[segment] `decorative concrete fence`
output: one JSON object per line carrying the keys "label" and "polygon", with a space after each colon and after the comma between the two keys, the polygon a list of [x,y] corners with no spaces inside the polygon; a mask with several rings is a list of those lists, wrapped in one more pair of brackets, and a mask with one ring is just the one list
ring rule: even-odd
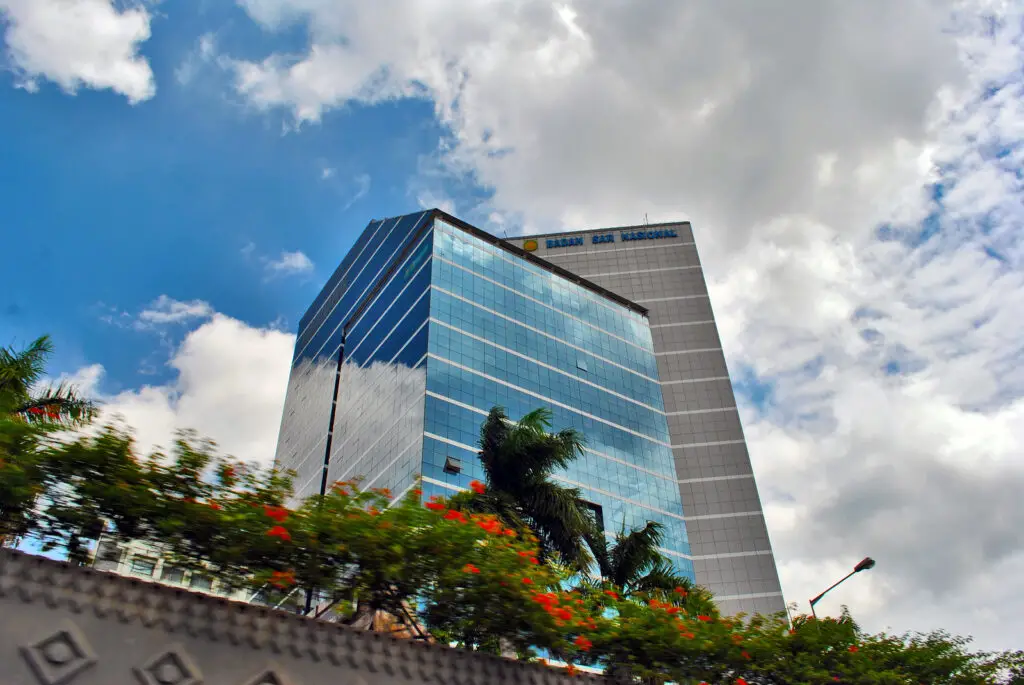
{"label": "decorative concrete fence", "polygon": [[0,685],[400,685],[426,683],[445,685],[558,685],[605,681],[591,674],[574,677],[546,667],[390,637],[119,576],[8,550],[0,550]]}

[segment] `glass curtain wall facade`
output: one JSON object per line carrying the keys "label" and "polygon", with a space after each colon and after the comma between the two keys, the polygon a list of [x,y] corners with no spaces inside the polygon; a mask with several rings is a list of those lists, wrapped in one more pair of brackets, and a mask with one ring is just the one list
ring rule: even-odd
{"label": "glass curtain wall facade", "polygon": [[366,487],[406,487],[420,470],[432,248],[430,211],[371,222],[300,321],[275,461],[280,468],[295,470],[295,500],[321,492],[326,485],[361,475]]}
{"label": "glass curtain wall facade", "polygon": [[361,475],[368,486],[387,487],[399,497],[421,473],[426,496],[451,494],[484,477],[477,455],[480,426],[491,406],[503,406],[513,420],[540,406],[553,412],[553,430],[574,427],[586,437],[586,453],[557,478],[579,489],[599,513],[609,534],[657,520],[665,526],[664,553],[679,570],[693,578],[683,507],[677,484],[651,329],[644,309],[530,256],[437,210],[371,223],[301,321],[277,452],[278,467],[296,470],[297,498],[312,494],[337,481]]}
{"label": "glass curtain wall facade", "polygon": [[[428,494],[448,494],[484,477],[476,454],[481,423],[492,405],[502,406],[513,419],[541,406],[553,412],[553,429],[575,428],[586,437],[586,453],[557,477],[565,484],[578,487],[587,501],[598,507],[608,533],[642,526],[649,520],[665,524],[664,549],[674,565],[689,576],[693,575],[681,501],[675,479],[667,422],[664,413],[650,328],[644,315],[440,219],[434,223],[433,286],[431,294],[423,458],[424,491]],[[447,458],[455,457],[463,467],[460,473],[444,472]]]}
{"label": "glass curtain wall facade", "polygon": [[769,613],[785,610],[779,579],[736,402],[691,226],[685,222],[516,238],[512,242],[557,265],[647,308],[674,459],[676,485],[686,511],[691,557],[697,582],[711,589],[724,613]]}

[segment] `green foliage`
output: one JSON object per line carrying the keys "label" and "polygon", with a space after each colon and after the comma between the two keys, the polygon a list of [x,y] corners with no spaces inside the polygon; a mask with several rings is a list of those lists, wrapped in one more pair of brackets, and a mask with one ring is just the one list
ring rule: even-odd
{"label": "green foliage", "polygon": [[[421,502],[418,489],[396,502],[386,490],[362,490],[357,481],[336,484],[332,491],[289,510],[291,478],[217,456],[214,444],[182,431],[169,453],[138,457],[131,434],[111,424],[78,439],[57,440],[55,434],[88,420],[93,410],[66,386],[33,394],[50,348],[43,337],[23,352],[0,350],[0,538],[30,535],[51,546],[64,546],[73,560],[85,560],[89,543],[104,531],[118,538],[144,541],[162,548],[176,564],[207,572],[230,586],[259,590],[269,601],[302,604],[306,593],[319,592],[335,603],[329,613],[345,623],[377,627],[382,614],[416,633],[422,625],[436,638],[471,649],[495,652],[511,649],[526,658],[539,647],[567,663],[598,665],[620,682],[751,685],[855,683],[859,685],[968,685],[1020,683],[1024,677],[1024,653],[971,652],[969,640],[939,632],[909,635],[866,634],[848,615],[815,621],[799,616],[789,625],[783,616],[721,618],[707,592],[678,577],[657,552],[662,529],[654,522],[637,531],[621,531],[612,545],[593,527],[576,490],[559,486],[551,476],[582,453],[582,437],[571,431],[549,434],[549,413],[536,410],[512,424],[500,409],[492,410],[481,430],[481,458],[489,481],[446,501]],[[591,562],[588,545],[601,576],[599,582],[578,581]],[[580,586],[567,592],[570,578]]]}
{"label": "green foliage", "polygon": [[48,336],[42,336],[34,341],[24,350],[17,352],[10,347],[0,348],[0,417],[6,420],[18,420],[68,426],[80,426],[92,419],[95,413],[95,408],[92,403],[79,397],[75,388],[65,383],[39,390],[37,386],[43,377],[47,360],[52,353],[52,344]]}
{"label": "green foliage", "polygon": [[548,409],[539,409],[526,414],[517,422],[510,421],[502,408],[494,407],[482,425],[479,455],[486,475],[487,491],[483,496],[455,500],[455,506],[477,512],[497,515],[518,530],[529,529],[538,538],[541,548],[541,558],[546,560],[554,556],[576,569],[586,569],[592,561],[584,539],[591,526],[589,514],[581,503],[579,490],[558,485],[552,478],[554,471],[565,467],[583,453],[583,439],[576,431],[569,429],[549,434],[551,415]]}
{"label": "green foliage", "polygon": [[74,388],[65,383],[42,389],[38,387],[45,372],[46,360],[53,351],[49,337],[43,336],[34,341],[25,350],[17,351],[10,347],[0,348],[0,547],[35,529],[33,513],[37,500],[42,494],[53,489],[55,484],[50,453],[45,449],[54,443],[53,434],[84,425],[92,419],[96,409],[91,403],[80,398]]}

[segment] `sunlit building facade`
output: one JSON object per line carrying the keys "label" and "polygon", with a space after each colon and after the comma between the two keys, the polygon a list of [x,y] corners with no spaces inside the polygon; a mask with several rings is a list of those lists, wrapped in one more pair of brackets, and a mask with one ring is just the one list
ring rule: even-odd
{"label": "sunlit building facade", "polygon": [[360,476],[368,487],[387,487],[399,497],[422,475],[425,495],[453,493],[484,477],[476,453],[481,423],[492,405],[502,406],[513,419],[541,406],[552,410],[554,430],[573,427],[586,436],[586,453],[558,476],[565,484],[578,487],[609,533],[658,521],[665,525],[664,553],[680,571],[693,578],[684,509],[678,486],[652,331],[646,308],[439,211],[433,210],[370,223],[300,322],[277,451],[278,466],[296,471],[296,498],[324,491],[334,482]]}
{"label": "sunlit building facade", "polygon": [[727,366],[691,226],[682,222],[514,238],[512,242],[549,262],[647,308],[657,369],[649,374],[659,378],[674,464],[670,478],[681,495],[689,544],[689,557],[698,583],[710,589],[725,613],[771,613],[785,609],[776,566]]}

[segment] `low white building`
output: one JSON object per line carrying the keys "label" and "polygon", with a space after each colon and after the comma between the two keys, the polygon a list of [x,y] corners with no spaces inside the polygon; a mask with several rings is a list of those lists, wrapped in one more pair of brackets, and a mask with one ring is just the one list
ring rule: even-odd
{"label": "low white building", "polygon": [[124,576],[136,577],[145,580],[239,601],[249,601],[252,596],[251,592],[244,589],[232,591],[210,575],[197,571],[191,571],[175,565],[163,555],[157,546],[137,541],[121,541],[109,536],[103,536],[98,542],[90,565],[97,570],[112,572]]}

